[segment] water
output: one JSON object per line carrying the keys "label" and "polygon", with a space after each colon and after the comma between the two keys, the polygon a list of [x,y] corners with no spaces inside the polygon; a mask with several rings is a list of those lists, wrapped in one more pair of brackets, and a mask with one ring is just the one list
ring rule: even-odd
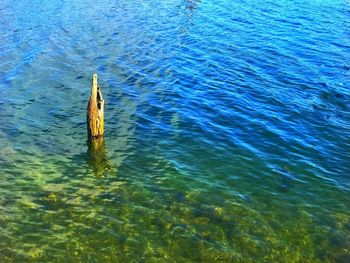
{"label": "water", "polygon": [[[229,262],[350,262],[350,38],[350,3],[345,0],[328,0],[212,1],[199,0],[177,1],[4,1],[0,3],[0,225],[0,262]],[[94,72],[98,73],[105,101],[105,148],[97,154],[89,150],[86,141],[86,108],[90,90],[91,77]]]}

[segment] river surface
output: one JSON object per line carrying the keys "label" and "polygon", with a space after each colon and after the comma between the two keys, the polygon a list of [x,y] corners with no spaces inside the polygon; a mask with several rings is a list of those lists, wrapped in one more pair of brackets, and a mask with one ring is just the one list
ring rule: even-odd
{"label": "river surface", "polygon": [[[235,1],[231,0],[97,1],[15,1],[1,0],[0,8],[0,262],[350,262],[350,2],[346,0],[303,0]],[[105,146],[96,152],[87,146],[86,109],[94,71],[98,74],[105,102]]]}

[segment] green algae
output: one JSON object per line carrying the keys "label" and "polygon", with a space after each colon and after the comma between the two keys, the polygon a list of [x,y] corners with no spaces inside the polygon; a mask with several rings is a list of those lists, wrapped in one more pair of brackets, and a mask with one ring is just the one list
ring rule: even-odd
{"label": "green algae", "polygon": [[[225,198],[220,203],[214,189],[196,189],[194,180],[186,184],[175,184],[171,188],[172,180],[178,180],[182,175],[178,173],[170,173],[156,185],[145,185],[121,176],[123,170],[119,171],[117,176],[109,176],[102,179],[94,176],[94,171],[79,177],[79,181],[66,179],[64,184],[58,183],[55,178],[63,176],[57,165],[36,159],[38,170],[31,170],[26,177],[19,179],[16,186],[23,197],[14,201],[2,220],[3,229],[6,229],[5,241],[0,242],[0,249],[8,262],[15,258],[27,261],[69,261],[73,262],[98,261],[135,261],[140,258],[145,262],[171,262],[192,261],[219,262],[254,261],[275,262],[282,259],[286,262],[318,262],[331,261],[347,256],[350,232],[348,213],[335,207],[328,207],[332,212],[312,208],[300,201],[289,207],[282,201],[277,199],[264,203],[265,198],[274,198],[267,193],[256,199],[246,200],[234,195],[229,196],[219,191]],[[76,173],[83,168],[78,166],[68,168]],[[43,170],[50,171],[51,178],[42,175]],[[347,198],[338,192],[339,198]]]}
{"label": "green algae", "polygon": [[[2,141],[6,154],[1,156],[0,199],[0,253],[4,262],[217,262],[346,262],[349,256],[350,221],[349,216],[350,207],[349,192],[338,188],[303,167],[288,167],[288,173],[297,173],[299,180],[294,180],[281,190],[282,178],[258,160],[246,152],[237,153],[235,159],[225,159],[196,166],[181,166],[170,158],[159,145],[153,148],[136,147],[138,151],[132,151],[135,131],[131,124],[129,112],[123,112],[122,117],[126,124],[121,127],[119,136],[108,135],[106,149],[98,156],[92,156],[85,142],[78,144],[78,140],[86,136],[82,133],[76,138],[53,142],[56,147],[45,149],[35,144],[28,144],[26,148],[14,147]],[[199,150],[194,152],[189,148],[181,153],[186,157],[194,155],[204,159],[209,157]],[[178,130],[181,124],[180,116],[173,115],[170,123]],[[76,146],[60,149],[66,142]],[[129,156],[122,152],[121,148],[133,153]],[[27,144],[28,138],[24,135],[22,139]],[[176,131],[176,138],[182,135]],[[130,105],[133,111],[137,107]],[[223,168],[222,164],[230,164]]]}

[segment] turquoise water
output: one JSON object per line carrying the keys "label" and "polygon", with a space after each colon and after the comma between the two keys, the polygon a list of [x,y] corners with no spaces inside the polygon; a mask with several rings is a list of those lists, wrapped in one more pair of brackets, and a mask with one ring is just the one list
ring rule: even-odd
{"label": "turquoise water", "polygon": [[[350,262],[350,2],[344,0],[214,1],[207,0],[167,1],[5,1],[0,6],[0,262]],[[99,152],[90,151],[86,142],[86,107],[90,91],[91,75],[97,72],[105,101],[105,147]]]}

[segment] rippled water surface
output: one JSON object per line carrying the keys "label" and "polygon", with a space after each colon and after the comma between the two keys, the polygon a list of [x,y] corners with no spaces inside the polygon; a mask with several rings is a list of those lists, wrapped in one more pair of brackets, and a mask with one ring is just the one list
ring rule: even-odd
{"label": "rippled water surface", "polygon": [[[2,0],[0,7],[0,262],[9,262],[300,262],[350,262],[350,2],[345,0],[305,0],[235,1],[231,0],[99,1],[14,1]],[[91,77],[94,72],[98,73],[105,101],[105,147],[98,153],[89,150],[86,141],[86,107],[90,91]]]}

